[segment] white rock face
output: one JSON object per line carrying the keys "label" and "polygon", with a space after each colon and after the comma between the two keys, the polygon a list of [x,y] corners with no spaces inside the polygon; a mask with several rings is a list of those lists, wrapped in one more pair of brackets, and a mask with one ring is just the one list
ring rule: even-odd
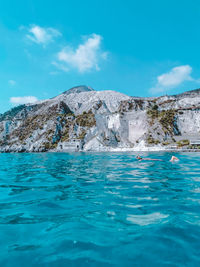
{"label": "white rock face", "polygon": [[193,91],[174,96],[165,96],[157,98],[146,98],[132,97],[113,91],[94,91],[91,87],[82,86],[71,89],[56,97],[33,104],[23,105],[15,108],[5,113],[0,116],[0,151],[5,152],[72,151],[135,151],[162,150],[171,145],[175,146],[175,142],[183,139],[194,140],[200,139],[200,90]]}
{"label": "white rock face", "polygon": [[193,106],[199,106],[200,104],[200,96],[196,96],[198,97],[187,97],[179,100],[178,103],[178,107],[182,107],[187,108]]}
{"label": "white rock face", "polygon": [[104,151],[108,150],[100,141],[97,137],[94,137],[86,143],[84,147],[84,151]]}
{"label": "white rock face", "polygon": [[128,138],[131,143],[134,143],[144,135],[147,130],[146,123],[145,123],[147,119],[146,116],[146,112],[142,111],[140,112],[138,112],[132,116],[131,120],[129,122],[129,128],[128,130],[129,134]]}
{"label": "white rock face", "polygon": [[121,125],[120,122],[120,115],[118,114],[111,114],[113,115],[109,115],[108,118],[108,129],[113,129],[118,130]]}
{"label": "white rock face", "polygon": [[178,116],[177,123],[178,127],[180,130],[182,134],[186,134],[191,135],[195,134],[195,133],[200,136],[200,110],[196,110],[192,111],[193,110],[186,110],[188,111],[184,111],[184,113]]}
{"label": "white rock face", "polygon": [[78,114],[80,114],[85,111],[88,111],[93,107],[94,103],[98,103],[100,101],[104,102],[105,106],[103,110],[105,112],[116,112],[118,108],[121,101],[129,99],[130,97],[121,93],[113,91],[88,91],[90,92],[72,93],[68,95],[61,95],[54,99],[57,100],[62,99],[69,107],[72,111]]}

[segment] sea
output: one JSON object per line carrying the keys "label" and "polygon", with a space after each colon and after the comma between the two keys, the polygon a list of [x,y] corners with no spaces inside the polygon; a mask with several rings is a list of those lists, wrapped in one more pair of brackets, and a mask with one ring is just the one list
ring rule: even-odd
{"label": "sea", "polygon": [[[23,267],[40,266],[38,267],[88,266],[200,266],[200,153],[178,153],[156,152],[140,153],[140,156],[155,159],[161,159],[162,161],[144,160],[140,161],[136,160],[137,153],[127,152],[119,153],[107,152],[105,153],[38,153],[0,154],[0,266]],[[172,154],[179,158],[178,162],[169,162]]]}

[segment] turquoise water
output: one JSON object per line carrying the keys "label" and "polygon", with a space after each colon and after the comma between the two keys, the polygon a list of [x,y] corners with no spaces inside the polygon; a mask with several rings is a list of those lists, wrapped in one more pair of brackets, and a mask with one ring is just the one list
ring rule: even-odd
{"label": "turquoise water", "polygon": [[148,161],[138,162],[135,158],[136,154],[130,153],[79,153],[75,154],[57,153],[44,153],[42,154],[0,154],[0,231],[1,235],[0,250],[0,266],[116,266],[200,266],[200,166],[199,153],[190,153],[176,154],[181,160],[177,163],[168,162],[172,154],[168,153],[147,153],[142,155],[150,157],[164,159],[164,162]]}

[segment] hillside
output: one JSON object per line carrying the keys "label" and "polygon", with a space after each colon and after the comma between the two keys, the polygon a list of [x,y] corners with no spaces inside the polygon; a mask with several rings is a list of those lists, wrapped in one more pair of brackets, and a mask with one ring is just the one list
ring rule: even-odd
{"label": "hillside", "polygon": [[77,86],[53,98],[33,104],[22,105],[14,108],[5,113],[0,116],[0,152],[33,152],[56,151],[98,151],[121,150],[165,149],[174,146],[180,147],[184,146],[189,147],[191,140],[200,140],[200,89],[189,91],[178,95],[149,98],[132,97],[113,91],[98,91],[86,86]]}

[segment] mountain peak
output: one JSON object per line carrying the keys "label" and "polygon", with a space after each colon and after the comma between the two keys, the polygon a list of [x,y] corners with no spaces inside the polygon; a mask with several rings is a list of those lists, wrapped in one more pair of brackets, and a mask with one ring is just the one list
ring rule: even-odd
{"label": "mountain peak", "polygon": [[94,89],[88,86],[82,85],[78,86],[77,86],[70,89],[64,92],[63,93],[63,94],[68,95],[74,93],[79,93],[91,91],[95,91]]}

